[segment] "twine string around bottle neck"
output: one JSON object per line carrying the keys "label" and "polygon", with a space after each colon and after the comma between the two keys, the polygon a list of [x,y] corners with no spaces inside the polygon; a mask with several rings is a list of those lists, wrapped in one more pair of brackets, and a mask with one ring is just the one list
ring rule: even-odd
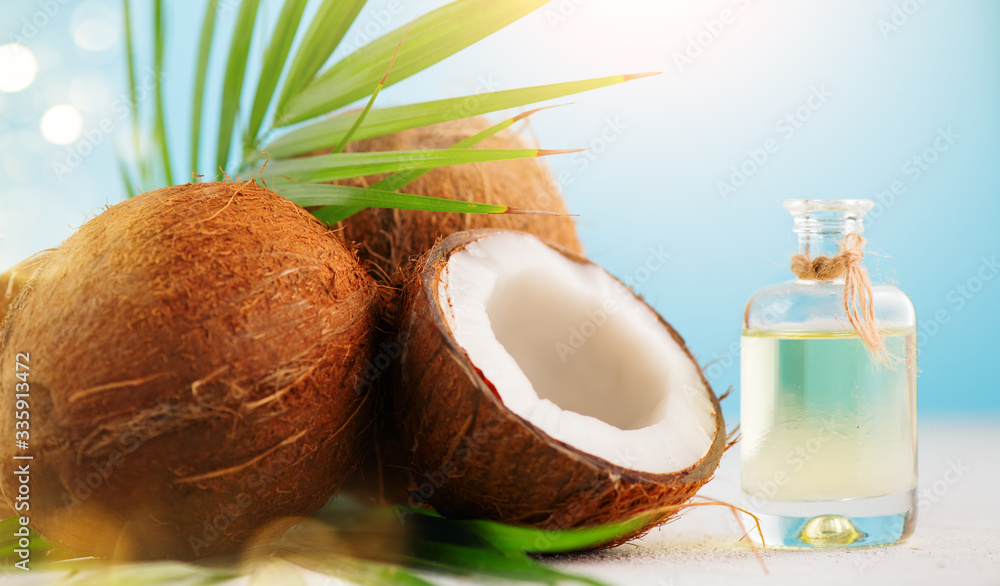
{"label": "twine string around bottle neck", "polygon": [[791,270],[798,278],[808,280],[831,280],[844,276],[843,308],[852,326],[868,349],[879,358],[883,358],[885,349],[884,342],[879,334],[874,315],[871,283],[866,269],[862,264],[865,239],[857,233],[849,233],[838,246],[839,250],[835,257],[820,256],[810,259],[808,255],[799,253],[791,257]]}

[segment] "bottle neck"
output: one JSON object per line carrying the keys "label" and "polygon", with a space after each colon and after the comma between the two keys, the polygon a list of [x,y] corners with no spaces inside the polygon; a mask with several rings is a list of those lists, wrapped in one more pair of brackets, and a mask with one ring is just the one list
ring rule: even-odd
{"label": "bottle neck", "polygon": [[[850,232],[844,231],[830,231],[826,232],[799,232],[798,237],[798,253],[805,255],[809,258],[815,258],[821,256],[831,257],[838,254],[841,244],[846,236]],[[856,230],[851,230],[851,232],[859,232]]]}
{"label": "bottle neck", "polygon": [[793,230],[798,236],[798,253],[811,258],[822,256],[832,257],[838,254],[840,245],[850,233],[863,234],[863,221],[864,209],[857,205],[853,206],[844,205],[843,207],[821,207],[817,209],[793,209],[792,213],[794,220]]}
{"label": "bottle neck", "polygon": [[[863,234],[863,220],[865,213],[873,207],[873,202],[866,200],[843,199],[837,200],[804,199],[800,200],[786,200],[783,205],[792,214],[794,221],[794,231],[799,239],[798,253],[811,260],[821,256],[830,258],[838,255],[841,245],[849,234],[855,233],[859,235]],[[809,265],[802,266],[803,258],[793,258],[793,265],[799,267],[793,270],[796,275],[809,274]],[[841,278],[823,282],[843,282]],[[817,265],[812,265],[812,269],[816,269]]]}

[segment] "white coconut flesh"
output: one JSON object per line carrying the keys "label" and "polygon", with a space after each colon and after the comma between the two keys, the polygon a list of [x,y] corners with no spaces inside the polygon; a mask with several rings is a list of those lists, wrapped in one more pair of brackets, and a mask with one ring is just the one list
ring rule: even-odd
{"label": "white coconut flesh", "polygon": [[652,473],[667,473],[682,470],[700,461],[711,449],[716,429],[716,410],[696,366],[660,322],[655,313],[624,286],[596,265],[573,262],[532,236],[515,232],[501,232],[481,238],[451,256],[441,274],[438,303],[457,343],[496,390],[505,407],[555,439],[625,468]]}

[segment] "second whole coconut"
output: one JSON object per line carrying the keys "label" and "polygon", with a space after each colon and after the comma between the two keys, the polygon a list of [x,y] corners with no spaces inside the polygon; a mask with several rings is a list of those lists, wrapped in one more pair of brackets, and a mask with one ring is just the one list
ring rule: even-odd
{"label": "second whole coconut", "polygon": [[[359,257],[377,266],[383,274],[391,274],[414,257],[424,254],[441,238],[460,231],[481,228],[494,228],[525,231],[576,254],[582,254],[583,248],[577,236],[573,219],[568,216],[446,213],[408,210],[369,208],[342,222],[345,239],[359,243]],[[408,193],[566,214],[567,209],[554,178],[544,162],[538,159],[513,160],[459,165],[436,168],[400,190]],[[463,119],[409,130],[350,143],[346,152],[371,152],[446,148],[491,126],[490,121],[482,116]],[[534,148],[522,137],[506,129],[481,143],[480,148],[509,149]],[[352,178],[337,183],[368,188],[383,176]]]}

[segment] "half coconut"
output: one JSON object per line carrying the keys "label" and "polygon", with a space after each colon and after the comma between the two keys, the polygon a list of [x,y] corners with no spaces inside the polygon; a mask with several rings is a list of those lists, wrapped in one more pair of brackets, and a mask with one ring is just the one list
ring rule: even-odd
{"label": "half coconut", "polygon": [[394,411],[397,428],[413,465],[415,485],[411,501],[430,503],[445,516],[488,519],[550,529],[564,529],[620,521],[647,512],[656,512],[647,525],[615,542],[624,541],[666,520],[712,476],[725,447],[724,425],[718,401],[680,336],[646,303],[598,265],[518,231],[478,230],[455,234],[440,242],[419,262],[405,288],[399,330],[403,351],[395,369]]}

